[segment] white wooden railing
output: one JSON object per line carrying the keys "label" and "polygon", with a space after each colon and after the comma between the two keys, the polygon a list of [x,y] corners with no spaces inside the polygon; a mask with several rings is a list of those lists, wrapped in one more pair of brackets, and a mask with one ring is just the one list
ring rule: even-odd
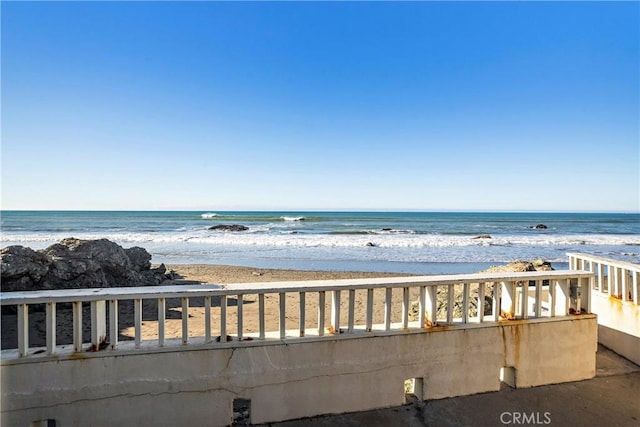
{"label": "white wooden railing", "polygon": [[591,271],[595,276],[589,291],[584,293],[589,295],[589,311],[597,315],[598,327],[598,342],[635,363],[640,365],[640,264],[638,264],[579,253],[569,253],[570,268]]}
{"label": "white wooden railing", "polygon": [[[584,270],[513,273],[494,273],[337,280],[253,283],[222,285],[190,285],[60,290],[0,293],[1,306],[15,306],[17,319],[17,349],[2,351],[2,360],[99,350],[105,355],[114,350],[153,350],[176,346],[225,346],[256,345],[263,341],[292,339],[305,340],[340,335],[346,337],[356,334],[389,333],[411,330],[436,330],[442,326],[490,323],[517,319],[552,318],[585,312],[580,289],[589,289],[595,274],[585,271]],[[29,347],[29,306],[45,304],[46,347]],[[56,306],[63,303],[71,303],[73,330],[73,343],[65,347],[56,344]],[[181,339],[169,339],[165,333],[167,299],[180,298],[182,328]],[[204,337],[189,336],[189,303],[192,298],[204,298]],[[118,319],[118,305],[124,301],[133,301],[133,342],[118,341],[121,326]],[[157,336],[153,339],[142,339],[143,300],[157,300]],[[265,296],[276,296],[279,324],[276,331],[267,330],[265,319]],[[257,331],[247,332],[244,327],[245,316],[243,308],[245,298],[258,303]],[[299,302],[298,328],[287,330],[286,296],[294,294]],[[91,342],[83,343],[82,303],[91,305]],[[314,328],[306,329],[307,295],[317,302],[317,321]],[[409,320],[412,295],[417,299],[418,311],[417,320]],[[460,317],[454,314],[455,294],[461,295]],[[444,310],[438,315],[438,292],[446,297]],[[485,294],[492,299],[491,314],[484,314]],[[374,311],[384,311],[384,323],[374,324]],[[356,306],[356,292],[366,293],[366,303]],[[228,316],[228,301],[231,297],[236,299],[233,317]],[[328,324],[325,316],[327,293],[330,299],[330,312]],[[218,310],[219,325],[212,325],[212,313]],[[471,307],[472,297],[479,309],[472,315]],[[341,309],[341,300],[345,294],[347,298]],[[213,297],[217,303],[212,306]]]}
{"label": "white wooden railing", "polygon": [[575,270],[585,270],[595,273],[595,278],[591,290],[599,295],[611,297],[621,300],[623,303],[639,305],[640,283],[640,264],[636,264],[629,262],[615,260],[587,254],[577,253],[568,253],[570,264],[570,269]]}

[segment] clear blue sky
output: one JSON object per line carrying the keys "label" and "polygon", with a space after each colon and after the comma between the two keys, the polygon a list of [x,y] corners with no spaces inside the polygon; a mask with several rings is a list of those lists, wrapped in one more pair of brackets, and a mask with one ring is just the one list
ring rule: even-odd
{"label": "clear blue sky", "polygon": [[2,3],[2,209],[204,209],[304,210],[308,209],[634,211],[640,210],[640,7],[638,2],[537,2],[279,3],[164,2]]}

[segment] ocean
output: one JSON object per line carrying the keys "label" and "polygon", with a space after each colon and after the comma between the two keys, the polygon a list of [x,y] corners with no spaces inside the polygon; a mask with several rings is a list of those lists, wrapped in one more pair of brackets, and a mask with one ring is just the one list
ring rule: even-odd
{"label": "ocean", "polygon": [[[140,246],[152,253],[152,263],[181,264],[207,263],[251,266],[258,268],[284,268],[318,270],[395,272],[427,274],[467,273],[515,260],[546,259],[557,269],[567,269],[567,252],[582,252],[640,263],[640,213],[511,213],[437,212],[318,212],[128,211],[1,211],[1,246],[21,245],[40,250],[67,237],[87,239],[107,238],[125,247]],[[210,230],[213,225],[243,224],[248,230],[236,232]],[[534,227],[544,223],[544,230]],[[476,238],[484,234],[491,238]]]}

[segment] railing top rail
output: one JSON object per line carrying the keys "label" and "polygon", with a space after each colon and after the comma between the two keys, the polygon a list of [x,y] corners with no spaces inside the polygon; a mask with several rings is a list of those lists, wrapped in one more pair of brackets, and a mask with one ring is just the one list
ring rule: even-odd
{"label": "railing top rail", "polygon": [[419,286],[436,286],[463,283],[472,283],[553,279],[581,278],[594,276],[592,272],[576,270],[557,270],[555,271],[482,273],[424,276],[391,277],[377,278],[279,282],[243,283],[220,285],[212,284],[102,288],[51,290],[15,292],[0,292],[0,305],[37,304],[52,302],[94,301],[116,299],[140,299],[193,297],[288,292],[310,292],[380,288],[395,288]]}
{"label": "railing top rail", "polygon": [[580,258],[587,261],[591,261],[605,264],[609,264],[640,272],[640,264],[636,264],[631,262],[602,257],[583,253],[569,252],[571,253],[566,253],[567,256],[572,257]]}
{"label": "railing top rail", "polygon": [[560,279],[564,278],[589,277],[592,273],[588,271],[582,271],[554,270],[556,271],[512,272],[480,273],[397,277],[331,280],[275,282],[241,283],[224,285],[226,290],[243,291],[248,288],[266,293],[279,292],[283,290],[287,292],[303,291],[364,289],[369,288],[396,288],[418,286],[435,286],[452,284],[533,280],[538,280],[548,278]]}

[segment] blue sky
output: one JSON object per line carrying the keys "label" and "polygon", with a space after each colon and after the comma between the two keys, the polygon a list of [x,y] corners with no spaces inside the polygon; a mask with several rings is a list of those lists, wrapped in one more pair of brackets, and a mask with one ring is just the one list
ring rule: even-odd
{"label": "blue sky", "polygon": [[2,209],[74,209],[439,210],[640,211],[640,3],[454,2],[322,2],[64,3],[2,2]]}

